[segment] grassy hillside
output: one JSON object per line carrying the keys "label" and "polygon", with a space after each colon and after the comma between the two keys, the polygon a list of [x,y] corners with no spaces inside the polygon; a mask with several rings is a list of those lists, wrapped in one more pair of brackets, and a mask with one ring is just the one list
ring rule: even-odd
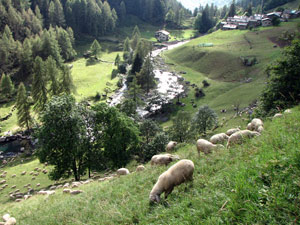
{"label": "grassy hillside", "polygon": [[194,144],[181,146],[176,153],[181,157],[193,160],[195,167],[193,184],[184,184],[176,188],[166,201],[160,204],[150,205],[148,199],[149,193],[160,174],[169,167],[152,167],[147,164],[145,171],[103,182],[95,182],[79,187],[85,192],[77,196],[66,195],[59,191],[54,195],[48,197],[44,196],[35,196],[28,200],[18,203],[11,203],[1,204],[0,214],[9,213],[16,218],[19,224],[160,224],[285,224],[298,223],[300,172],[299,160],[300,160],[299,144],[300,132],[300,107],[292,109],[293,113],[271,121],[265,121],[265,130],[261,136],[246,142],[242,145],[198,157]]}
{"label": "grassy hillside", "polygon": [[[202,80],[206,80],[212,85],[204,90],[206,97],[194,101],[198,105],[207,104],[219,113],[221,109],[227,109],[227,114],[219,114],[219,117],[231,118],[234,115],[233,104],[240,104],[240,108],[245,107],[258,98],[265,84],[266,80],[265,68],[270,63],[280,56],[282,43],[279,39],[284,31],[295,31],[300,20],[297,19],[287,23],[283,23],[278,27],[260,28],[256,30],[252,31],[247,30],[243,31],[238,30],[232,31],[218,31],[196,39],[183,46],[167,52],[164,56],[167,62],[171,65],[174,70],[188,72],[183,76],[186,80],[192,82],[202,89]],[[195,99],[194,93],[194,89],[190,87],[189,97],[181,100],[187,105],[183,109],[193,113],[198,109],[192,107],[191,99]],[[241,58],[246,58],[251,59],[256,58],[258,63],[250,67],[244,65]],[[205,44],[209,43],[213,44],[213,47],[200,47],[203,43]],[[244,81],[251,78],[253,82],[247,83]],[[231,125],[237,124],[234,120]]]}

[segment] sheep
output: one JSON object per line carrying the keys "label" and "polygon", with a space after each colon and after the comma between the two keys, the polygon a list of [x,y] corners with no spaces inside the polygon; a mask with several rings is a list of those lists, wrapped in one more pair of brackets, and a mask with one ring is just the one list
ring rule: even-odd
{"label": "sheep", "polygon": [[173,151],[177,144],[177,142],[171,141],[167,144],[166,149],[166,151],[169,152]]}
{"label": "sheep", "polygon": [[230,136],[235,133],[241,130],[239,129],[241,128],[233,128],[231,129],[230,129],[226,131],[226,135]]}
{"label": "sheep", "polygon": [[32,195],[24,195],[24,200],[26,200],[32,197]]}
{"label": "sheep", "polygon": [[277,113],[273,116],[274,120],[275,118],[279,118],[283,116],[281,113]]}
{"label": "sheep", "polygon": [[292,113],[292,110],[290,109],[286,109],[284,112],[284,114],[287,114]]}
{"label": "sheep", "polygon": [[16,176],[16,174],[14,174],[10,177],[15,178]]}
{"label": "sheep", "polygon": [[32,176],[32,180],[35,180],[37,178],[33,177]]}
{"label": "sheep", "polygon": [[205,152],[203,153],[207,154],[212,152],[212,150],[220,148],[224,148],[224,146],[219,144],[217,145],[213,144],[210,142],[204,139],[198,139],[196,145],[199,156],[200,154],[200,152]]}
{"label": "sheep", "polygon": [[129,170],[125,168],[121,168],[117,170],[117,174],[120,175],[126,175],[130,174]]}
{"label": "sheep", "polygon": [[149,196],[150,201],[159,203],[160,201],[160,196],[164,191],[165,195],[165,199],[172,192],[174,187],[179,185],[184,182],[188,180],[192,181],[193,177],[194,167],[194,163],[190,160],[189,160],[183,159],[185,160],[181,160],[172,166],[166,171],[159,176],[158,180],[152,189]]}
{"label": "sheep", "polygon": [[263,129],[264,130],[263,126],[259,126],[257,130],[257,132],[262,133]]}
{"label": "sheep", "polygon": [[81,190],[71,190],[70,194],[72,195],[76,195],[84,192]]}
{"label": "sheep", "polygon": [[137,173],[138,172],[145,170],[145,167],[143,165],[139,165],[136,169]]}
{"label": "sheep", "polygon": [[151,165],[167,165],[171,162],[175,160],[179,160],[179,157],[175,155],[167,154],[162,154],[160,155],[154,155],[151,159]]}
{"label": "sheep", "polygon": [[34,173],[34,171],[32,171],[28,174],[31,175],[35,174]]}
{"label": "sheep", "polygon": [[55,190],[56,188],[56,186],[52,186],[51,185],[50,190]]}
{"label": "sheep", "polygon": [[16,219],[14,217],[10,217],[5,223],[5,225],[15,225],[16,223]]}
{"label": "sheep", "polygon": [[70,193],[71,191],[71,189],[63,189],[63,193]]}
{"label": "sheep", "polygon": [[20,174],[23,176],[26,175],[26,171],[24,171]]}
{"label": "sheep", "polygon": [[17,188],[16,187],[16,185],[14,185],[10,188],[13,189]]}
{"label": "sheep", "polygon": [[39,187],[40,187],[40,183],[37,183],[36,186]]}
{"label": "sheep", "polygon": [[260,136],[260,133],[255,131],[243,130],[240,131],[235,133],[229,137],[228,142],[226,148],[227,148],[231,147],[229,146],[236,143],[241,143],[244,137],[245,138],[251,138],[255,136]]}
{"label": "sheep", "polygon": [[34,170],[34,171],[38,171],[39,169],[37,166]]}
{"label": "sheep", "polygon": [[9,214],[6,214],[1,218],[5,221],[3,222],[7,222],[9,219],[10,218],[11,218]]}
{"label": "sheep", "polygon": [[70,186],[70,185],[71,184],[67,183],[63,185],[63,188],[66,188]]}
{"label": "sheep", "polygon": [[55,194],[55,191],[40,191],[36,194],[45,195],[51,195]]}
{"label": "sheep", "polygon": [[21,199],[16,199],[15,202],[21,202],[23,200]]}
{"label": "sheep", "polygon": [[263,126],[263,123],[261,119],[256,118],[252,120],[251,123],[250,122],[247,126],[247,129],[251,131],[257,131],[260,126]]}
{"label": "sheep", "polygon": [[230,137],[228,136],[224,133],[218,133],[220,134],[216,134],[211,137],[210,140],[211,143],[214,144],[222,143]]}
{"label": "sheep", "polygon": [[0,180],[0,184],[5,184],[6,182],[6,180],[2,180],[1,182]]}

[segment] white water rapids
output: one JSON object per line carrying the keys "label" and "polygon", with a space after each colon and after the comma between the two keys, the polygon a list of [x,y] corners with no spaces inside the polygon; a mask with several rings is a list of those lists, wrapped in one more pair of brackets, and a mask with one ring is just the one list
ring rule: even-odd
{"label": "white water rapids", "polygon": [[[163,71],[162,67],[166,67],[162,59],[158,60],[158,64],[154,64],[154,70],[155,78],[157,81],[157,85],[155,89],[151,90],[149,96],[142,100],[145,102],[145,106],[137,108],[137,111],[140,116],[145,117],[150,114],[155,112],[161,108],[163,104],[169,103],[180,94],[184,92],[184,85],[180,84],[180,80],[182,77],[178,75],[173,72]],[[110,106],[114,106],[120,103],[124,97],[124,94],[127,90],[126,78],[124,75],[123,80],[123,87],[116,92],[112,97],[110,104]],[[162,52],[173,49],[182,45],[189,41],[184,41],[178,43],[169,45],[166,47],[152,51],[151,56],[153,61],[159,57]]]}

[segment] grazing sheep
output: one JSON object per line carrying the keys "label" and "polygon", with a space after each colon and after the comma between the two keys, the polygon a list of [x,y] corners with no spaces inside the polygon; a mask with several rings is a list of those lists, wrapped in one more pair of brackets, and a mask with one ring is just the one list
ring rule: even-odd
{"label": "grazing sheep", "polygon": [[16,185],[14,185],[10,188],[13,189],[17,188],[16,187]]}
{"label": "grazing sheep", "polygon": [[121,168],[117,170],[117,174],[120,175],[126,175],[130,174],[129,170],[125,168]]}
{"label": "grazing sheep", "polygon": [[203,153],[207,154],[212,152],[212,150],[220,148],[224,148],[224,146],[219,144],[217,145],[213,144],[210,142],[204,139],[199,139],[198,141],[197,139],[197,143],[196,145],[198,153],[199,155],[200,153],[201,152],[205,152]]}
{"label": "grazing sheep", "polygon": [[226,135],[230,136],[235,133],[241,130],[239,129],[241,128],[233,128],[231,129],[230,129],[226,131]]}
{"label": "grazing sheep", "polygon": [[5,184],[6,182],[6,180],[2,180],[1,182],[0,180],[0,184]]}
{"label": "grazing sheep", "polygon": [[243,139],[246,138],[251,138],[255,136],[260,136],[260,133],[255,131],[246,130],[242,130],[240,131],[235,133],[229,137],[228,142],[226,147],[229,148],[232,144],[241,143],[242,143]]}
{"label": "grazing sheep", "polygon": [[259,126],[261,127],[258,127],[257,132],[262,133],[263,129],[264,130],[263,126]]}
{"label": "grazing sheep", "polygon": [[5,225],[15,225],[16,223],[16,219],[14,217],[10,217],[5,223]]}
{"label": "grazing sheep", "polygon": [[72,195],[76,195],[84,192],[81,190],[73,190],[69,193]]}
{"label": "grazing sheep", "polygon": [[67,183],[63,185],[63,188],[66,188],[70,186],[70,185],[71,184]]}
{"label": "grazing sheep", "polygon": [[26,175],[26,171],[24,171],[20,174],[23,176]]}
{"label": "grazing sheep", "polygon": [[145,167],[143,165],[139,165],[136,169],[137,173],[138,172],[145,170]]}
{"label": "grazing sheep", "polygon": [[40,191],[36,194],[45,195],[51,195],[55,194],[55,191]]}
{"label": "grazing sheep", "polygon": [[287,114],[292,113],[292,110],[290,109],[286,109],[284,112],[284,114]]}
{"label": "grazing sheep", "polygon": [[149,198],[151,202],[160,202],[160,195],[165,192],[165,199],[172,192],[174,187],[179,185],[184,182],[188,180],[192,180],[194,169],[194,164],[192,161],[188,160],[184,159],[186,160],[181,160],[172,166],[166,171],[159,176],[158,180],[152,189],[150,193],[150,194]]}
{"label": "grazing sheep", "polygon": [[14,174],[10,177],[15,178],[16,176],[16,174]]}
{"label": "grazing sheep", "polygon": [[50,190],[55,190],[56,188],[56,186],[52,186],[51,185]]}
{"label": "grazing sheep", "polygon": [[21,199],[16,199],[15,202],[21,202],[23,200]]}
{"label": "grazing sheep", "polygon": [[32,180],[35,180],[37,178],[33,177],[32,176]]}
{"label": "grazing sheep", "polygon": [[40,187],[40,183],[37,183],[36,186],[39,187]]}
{"label": "grazing sheep", "polygon": [[283,116],[281,113],[277,113],[272,117],[275,118],[279,118]]}
{"label": "grazing sheep", "polygon": [[210,140],[211,143],[214,144],[222,143],[230,137],[228,136],[224,133],[218,133],[220,134],[216,134],[211,137]]}
{"label": "grazing sheep", "polygon": [[5,221],[3,222],[7,222],[9,219],[10,218],[11,218],[9,214],[6,214],[1,218]]}
{"label": "grazing sheep", "polygon": [[38,171],[39,169],[37,166],[34,170],[34,171]]}
{"label": "grazing sheep", "polygon": [[154,155],[151,159],[151,165],[167,165],[171,162],[175,160],[179,160],[180,158],[178,156],[169,154],[161,154],[159,155]]}
{"label": "grazing sheep", "polygon": [[31,175],[35,174],[34,173],[34,171],[32,171],[28,174]]}
{"label": "grazing sheep", "polygon": [[63,193],[70,193],[71,191],[71,189],[63,189]]}
{"label": "grazing sheep", "polygon": [[32,195],[24,195],[24,200],[26,200],[32,197]]}
{"label": "grazing sheep", "polygon": [[63,187],[63,185],[59,185],[55,188],[58,189],[59,189]]}
{"label": "grazing sheep", "polygon": [[166,151],[169,152],[173,151],[177,144],[177,142],[171,141],[167,144],[166,149]]}
{"label": "grazing sheep", "polygon": [[250,122],[247,126],[247,129],[251,131],[257,131],[260,126],[263,126],[263,123],[261,119],[256,118],[252,120],[251,123]]}

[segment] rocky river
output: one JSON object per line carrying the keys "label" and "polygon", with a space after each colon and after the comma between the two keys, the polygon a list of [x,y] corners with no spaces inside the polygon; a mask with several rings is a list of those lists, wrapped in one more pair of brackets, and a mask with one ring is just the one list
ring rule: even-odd
{"label": "rocky river", "polygon": [[[189,41],[183,41],[181,42],[175,43],[167,45],[163,48],[157,49],[151,52],[152,61],[154,68],[155,79],[157,80],[157,86],[153,89],[146,95],[142,99],[145,104],[137,109],[138,114],[142,117],[148,117],[152,115],[161,110],[163,106],[172,102],[176,97],[184,92],[183,78],[179,75],[174,72],[169,71],[169,68],[164,61],[161,55],[164,51],[173,49],[185,44]],[[112,101],[110,103],[111,106],[115,106],[121,102],[128,88],[124,77],[123,87],[116,92],[112,97]]]}

